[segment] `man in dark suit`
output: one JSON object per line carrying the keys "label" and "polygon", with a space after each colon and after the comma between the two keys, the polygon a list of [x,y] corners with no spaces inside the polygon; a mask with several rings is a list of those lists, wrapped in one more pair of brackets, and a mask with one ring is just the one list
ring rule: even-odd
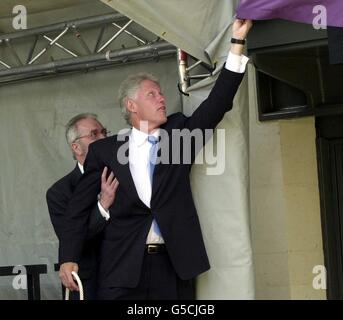
{"label": "man in dark suit", "polygon": [[[91,199],[99,192],[98,180],[104,166],[112,170],[120,183],[116,196],[116,200],[110,208],[111,218],[104,231],[101,245],[99,265],[99,299],[194,299],[193,279],[210,268],[203,240],[197,212],[193,201],[189,178],[189,174],[199,146],[191,139],[191,144],[179,146],[175,151],[177,133],[181,130],[204,133],[208,129],[214,129],[221,120],[226,112],[232,108],[232,102],[244,75],[247,58],[242,55],[244,40],[252,24],[250,20],[236,20],[233,25],[233,36],[231,48],[227,61],[208,97],[189,118],[180,113],[174,114],[167,118],[165,100],[157,80],[148,74],[141,74],[130,77],[123,82],[119,91],[119,97],[126,118],[133,127],[127,134],[104,139],[91,145],[87,156],[85,176],[78,186],[67,210],[69,218],[73,221],[61,246],[61,259],[77,264],[86,232],[86,223],[92,203]],[[188,160],[175,163],[173,157],[177,151],[182,159],[191,150],[190,157],[186,156]],[[75,282],[64,282],[67,287],[74,288]],[[201,136],[201,146],[205,142]],[[68,245],[72,240],[73,246]]]}
{"label": "man in dark suit", "polygon": [[[64,232],[68,222],[66,218],[66,209],[69,201],[83,173],[83,166],[88,150],[88,146],[95,141],[107,137],[107,131],[97,119],[96,115],[88,113],[84,113],[73,117],[68,123],[66,127],[66,136],[67,142],[71,149],[74,157],[77,161],[76,167],[68,174],[56,182],[48,190],[46,195],[49,212],[53,226],[59,241],[63,241]],[[84,247],[79,264],[79,270],[75,269],[78,273],[83,283],[85,299],[95,299],[96,287],[96,271],[97,265],[96,256],[99,243],[98,236],[107,223],[108,217],[107,209],[110,207],[114,200],[115,192],[118,184],[117,180],[113,178],[113,172],[106,180],[107,168],[105,168],[102,176],[101,193],[98,204],[94,205],[89,216],[87,236],[87,240]],[[67,276],[63,271],[63,264],[59,274],[62,279]],[[71,299],[78,299],[78,294],[74,292],[71,295]],[[95,196],[94,203],[98,199]]]}

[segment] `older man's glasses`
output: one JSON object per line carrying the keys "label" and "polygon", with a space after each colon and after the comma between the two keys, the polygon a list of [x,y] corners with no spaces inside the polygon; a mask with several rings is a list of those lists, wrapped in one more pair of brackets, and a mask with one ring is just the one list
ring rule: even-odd
{"label": "older man's glasses", "polygon": [[76,138],[75,138],[73,142],[74,142],[80,139],[85,138],[89,138],[93,140],[95,140],[99,138],[100,136],[107,137],[111,132],[109,131],[105,128],[104,128],[100,130],[97,129],[93,130],[88,134],[86,135],[79,136]]}

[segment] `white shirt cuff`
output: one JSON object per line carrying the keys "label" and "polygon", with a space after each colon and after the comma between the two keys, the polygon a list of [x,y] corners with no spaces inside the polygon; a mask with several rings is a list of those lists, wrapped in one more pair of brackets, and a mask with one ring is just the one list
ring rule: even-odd
{"label": "white shirt cuff", "polygon": [[227,60],[225,66],[226,69],[230,71],[240,73],[244,73],[246,69],[247,62],[249,61],[249,58],[244,55],[237,55],[233,53],[230,51],[228,55]]}
{"label": "white shirt cuff", "polygon": [[97,202],[100,213],[106,220],[106,221],[109,220],[110,217],[109,212],[110,211],[106,210],[101,206],[100,201]]}

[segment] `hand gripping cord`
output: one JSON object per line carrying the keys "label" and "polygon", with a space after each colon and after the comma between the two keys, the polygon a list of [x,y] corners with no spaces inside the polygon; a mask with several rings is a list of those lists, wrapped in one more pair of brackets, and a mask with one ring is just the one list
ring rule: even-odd
{"label": "hand gripping cord", "polygon": [[[75,271],[72,271],[72,274],[76,281],[78,285],[79,289],[79,300],[84,300],[84,295],[82,283],[79,277]],[[65,296],[65,300],[69,300],[70,291],[67,287],[66,289]]]}

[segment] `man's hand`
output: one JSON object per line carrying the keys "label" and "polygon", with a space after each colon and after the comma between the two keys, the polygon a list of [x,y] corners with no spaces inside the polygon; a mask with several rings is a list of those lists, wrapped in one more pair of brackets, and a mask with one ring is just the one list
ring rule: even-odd
{"label": "man's hand", "polygon": [[79,291],[79,289],[76,283],[73,278],[72,273],[72,271],[78,272],[78,264],[73,262],[65,262],[67,263],[63,263],[60,267],[59,274],[59,276],[62,282],[65,287],[72,291],[74,290]]}
{"label": "man's hand", "polygon": [[112,171],[106,180],[106,178],[108,169],[109,168],[105,167],[102,174],[101,179],[101,192],[99,201],[102,207],[106,210],[110,209],[109,208],[113,203],[115,199],[116,191],[119,185],[119,184],[118,180],[114,177],[114,175]]}
{"label": "man's hand", "polygon": [[236,19],[233,24],[232,29],[232,37],[238,39],[244,40],[247,36],[248,33],[252,26],[252,22],[253,21],[249,20]]}

